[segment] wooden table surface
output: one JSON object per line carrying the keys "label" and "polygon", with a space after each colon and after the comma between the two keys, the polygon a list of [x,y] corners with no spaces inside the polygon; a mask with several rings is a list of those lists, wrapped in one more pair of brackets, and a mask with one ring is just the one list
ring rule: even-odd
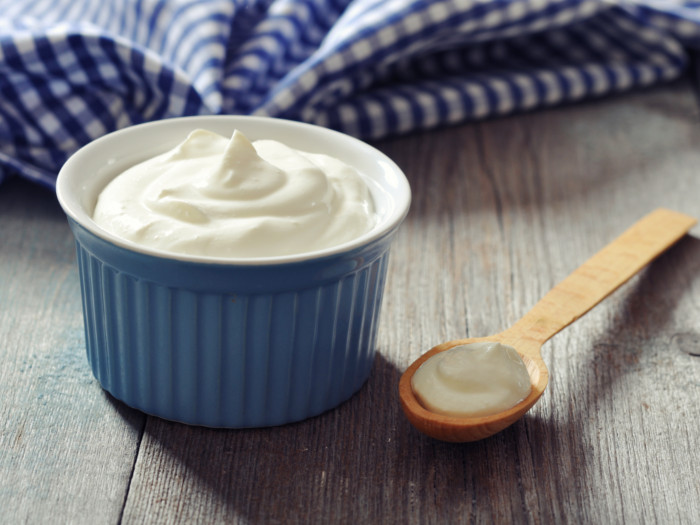
{"label": "wooden table surface", "polygon": [[595,309],[547,343],[542,351],[551,373],[551,382],[541,401],[520,422],[488,440],[465,444],[447,444],[422,436],[407,423],[398,403],[397,384],[403,369],[422,352],[444,340],[494,333],[516,321],[549,289],[645,213],[661,206],[700,217],[700,112],[691,82],[686,81],[602,100],[428,132],[378,143],[405,170],[414,191],[413,206],[393,248],[374,368],[366,386],[339,408],[301,423],[268,429],[218,430],[190,427],[146,416],[105,395],[90,373],[85,355],[79,286],[72,236],[53,194],[18,179],[0,185],[0,523],[544,523],[698,523],[700,506],[700,230],[696,229]]}

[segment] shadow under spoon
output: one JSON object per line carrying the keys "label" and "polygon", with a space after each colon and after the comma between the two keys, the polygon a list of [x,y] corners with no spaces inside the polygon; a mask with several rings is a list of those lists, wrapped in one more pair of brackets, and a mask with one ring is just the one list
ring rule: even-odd
{"label": "shadow under spoon", "polygon": [[[404,413],[412,425],[421,432],[436,439],[451,442],[464,442],[480,440],[501,431],[519,419],[536,403],[547,387],[549,372],[541,356],[541,346],[553,336],[587,312],[628,280],[650,262],[686,234],[697,221],[692,217],[666,209],[658,209],[639,220],[615,240],[589,259],[564,280],[547,293],[529,312],[511,327],[497,334],[484,337],[453,340],[436,346],[414,361],[404,373],[399,381],[399,396]],[[432,412],[422,406],[412,389],[411,380],[416,370],[428,359],[436,354],[457,346],[482,341],[493,341],[512,346],[524,361],[530,378],[531,390],[528,396],[510,409],[491,415],[476,417],[448,416]]]}

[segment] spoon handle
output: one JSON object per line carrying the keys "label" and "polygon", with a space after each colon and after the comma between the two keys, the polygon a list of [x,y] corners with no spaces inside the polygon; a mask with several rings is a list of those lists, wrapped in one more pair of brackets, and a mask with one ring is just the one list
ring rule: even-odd
{"label": "spoon handle", "polygon": [[698,221],[692,217],[666,209],[658,209],[642,218],[611,243],[589,259],[550,291],[522,318],[503,334],[520,341],[520,348],[538,352],[541,345],[558,332],[583,315],[618,288],[651,261],[682,237]]}

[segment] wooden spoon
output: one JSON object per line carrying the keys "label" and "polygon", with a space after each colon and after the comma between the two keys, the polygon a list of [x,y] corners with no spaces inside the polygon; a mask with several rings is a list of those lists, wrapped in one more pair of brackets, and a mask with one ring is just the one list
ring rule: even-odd
{"label": "wooden spoon", "polygon": [[[592,257],[544,296],[527,314],[510,328],[493,336],[453,340],[436,346],[416,360],[402,375],[399,385],[399,395],[403,409],[410,423],[423,433],[439,440],[454,442],[476,441],[491,436],[512,424],[531,408],[544,392],[549,374],[540,352],[542,344],[591,309],[684,235],[698,221],[691,217],[671,210],[659,209],[641,219],[610,244]],[[496,341],[514,347],[523,359],[531,379],[532,390],[525,399],[510,409],[493,415],[478,417],[459,417],[436,414],[423,407],[412,390],[411,379],[418,367],[430,357],[453,347],[479,341]]]}

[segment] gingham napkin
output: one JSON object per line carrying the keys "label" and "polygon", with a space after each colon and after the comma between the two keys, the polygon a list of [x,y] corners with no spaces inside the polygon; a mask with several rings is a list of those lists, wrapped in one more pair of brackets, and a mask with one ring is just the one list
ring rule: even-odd
{"label": "gingham napkin", "polygon": [[0,179],[15,172],[52,188],[59,167],[76,148],[110,131],[143,121],[195,114],[254,114],[308,121],[371,140],[402,133],[569,102],[627,90],[679,77],[688,64],[687,50],[700,47],[700,2],[639,0],[620,1],[582,0],[189,0],[0,0]]}

